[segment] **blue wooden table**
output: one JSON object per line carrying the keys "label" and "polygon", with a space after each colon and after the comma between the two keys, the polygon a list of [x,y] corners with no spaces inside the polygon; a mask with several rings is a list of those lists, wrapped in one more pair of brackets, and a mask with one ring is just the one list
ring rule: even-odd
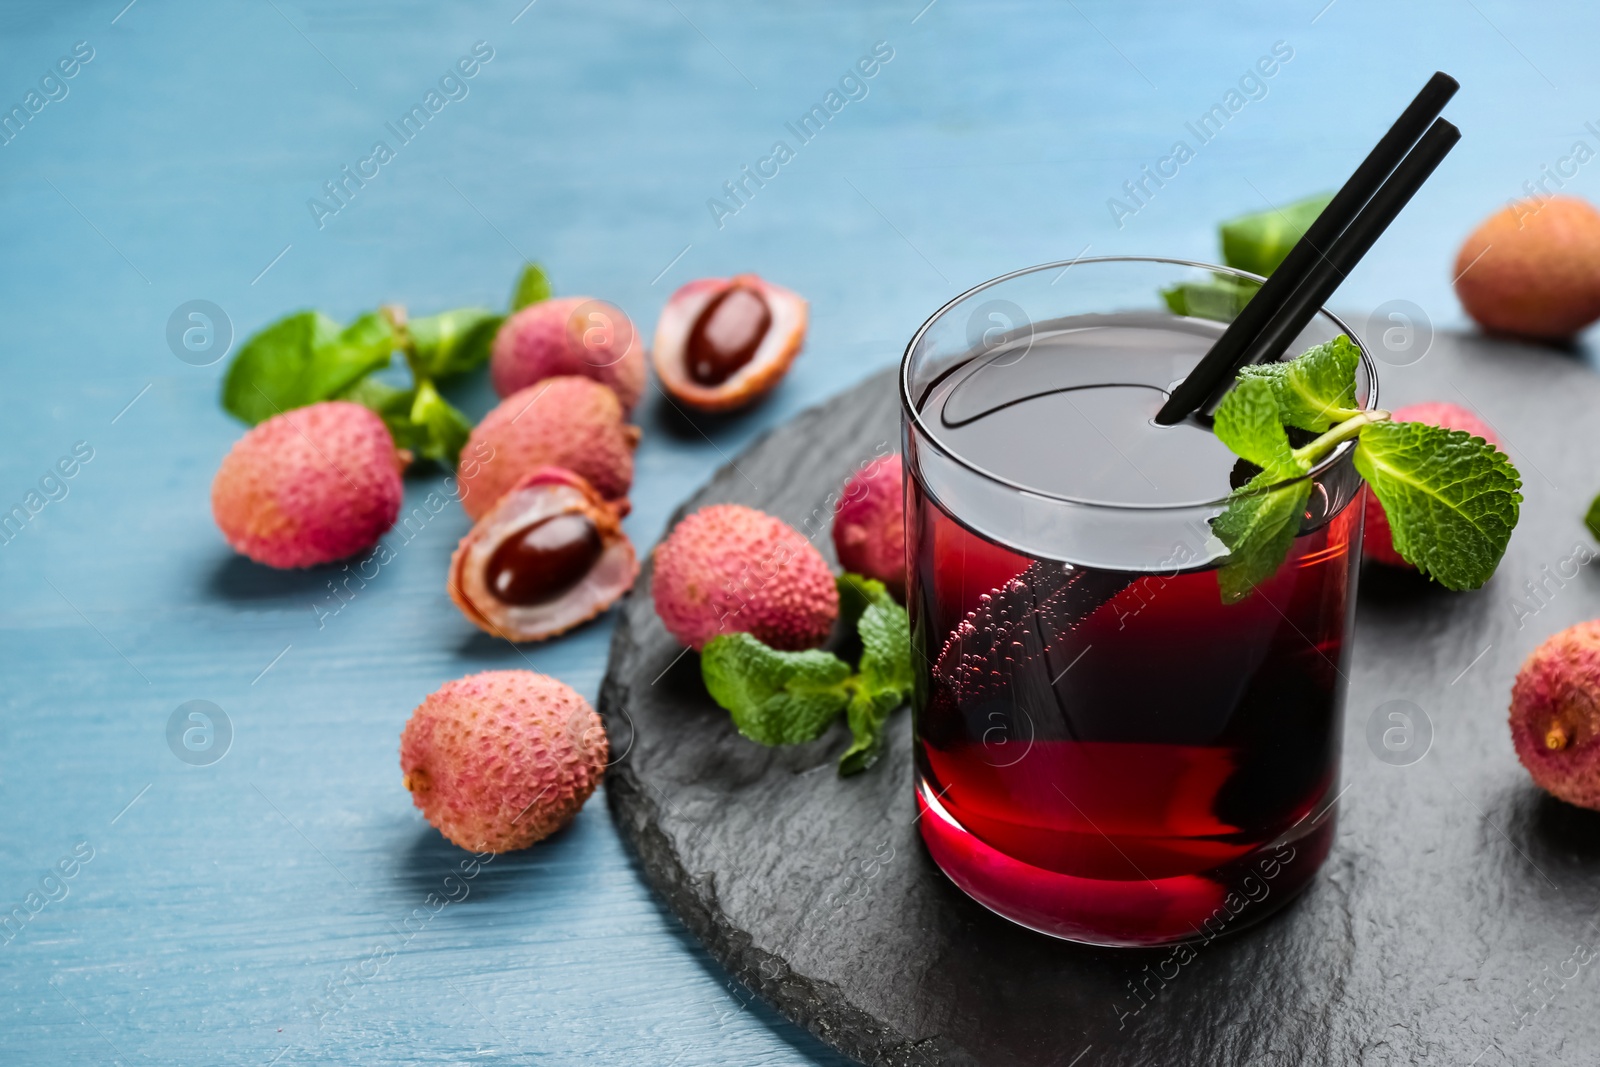
{"label": "blue wooden table", "polygon": [[[0,9],[0,253],[6,326],[0,333],[0,508],[14,515],[0,551],[0,1063],[837,1063],[836,1057],[721,974],[644,887],[596,797],[564,835],[478,868],[426,826],[399,782],[397,735],[414,705],[446,679],[482,669],[533,666],[595,696],[610,634],[604,620],[551,644],[517,648],[478,635],[447,602],[444,563],[467,523],[454,507],[391,542],[396,558],[346,603],[331,594],[332,570],[273,573],[232,556],[209,518],[210,477],[241,428],[217,408],[221,363],[179,359],[167,342],[168,317],[191,299],[215,302],[238,340],[288,309],[315,305],[342,319],[389,299],[421,312],[502,300],[524,257],[546,263],[559,291],[614,300],[648,332],[668,293],[691,278],[753,269],[810,297],[813,322],[805,354],[769,403],[728,419],[686,421],[647,397],[630,534],[642,548],[656,542],[673,505],[756,434],[895,360],[915,325],[955,292],[1005,270],[1046,260],[1130,252],[1214,258],[1214,221],[1337,184],[1431,71],[1446,68],[1465,85],[1450,111],[1466,139],[1338,297],[1341,308],[1410,300],[1439,328],[1463,323],[1449,284],[1455,245],[1479,218],[1557,170],[1568,192],[1600,194],[1600,164],[1564,164],[1577,140],[1600,148],[1600,73],[1591,56],[1600,12],[1575,0],[1531,9],[1510,0],[1157,3],[1092,1],[739,4],[717,0],[314,3],[297,0],[107,0],[67,5],[38,1]],[[219,706],[231,731],[223,759],[197,765],[174,756],[167,724],[192,699]],[[407,142],[388,131],[433,89],[441,105]],[[360,186],[343,179],[384,140],[394,156]],[[1194,155],[1159,184],[1145,179],[1181,139]],[[408,481],[408,503],[420,503],[444,475],[420,470]],[[494,399],[480,380],[456,396],[476,416]],[[477,46],[475,75],[440,83]],[[1223,104],[1204,141],[1189,127]]]}

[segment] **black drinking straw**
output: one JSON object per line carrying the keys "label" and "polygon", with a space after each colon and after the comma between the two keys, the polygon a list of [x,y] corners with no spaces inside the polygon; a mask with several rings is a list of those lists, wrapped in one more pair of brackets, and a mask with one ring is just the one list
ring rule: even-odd
{"label": "black drinking straw", "polygon": [[1314,316],[1459,140],[1461,133],[1449,120],[1438,119],[1340,237],[1326,256],[1320,259],[1247,350],[1243,363],[1261,363],[1278,359]]}
{"label": "black drinking straw", "polygon": [[1176,387],[1156,417],[1158,422],[1167,426],[1183,420],[1228,386],[1257,340],[1312,271],[1327,260],[1326,253],[1441,112],[1460,84],[1445,73],[1437,71],[1359,166],[1280,264],[1190,374]]}

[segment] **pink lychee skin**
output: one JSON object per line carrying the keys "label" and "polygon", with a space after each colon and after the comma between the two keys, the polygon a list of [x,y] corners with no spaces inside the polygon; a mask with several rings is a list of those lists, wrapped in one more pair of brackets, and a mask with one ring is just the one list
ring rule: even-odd
{"label": "pink lychee skin", "polygon": [[[1510,728],[1516,753],[1536,784],[1563,801],[1600,811],[1600,620],[1577,624],[1549,638],[1530,655],[1520,670],[1513,687],[1510,714]],[[1546,743],[1551,727],[1559,722],[1567,740],[1561,747],[1553,749]]]}
{"label": "pink lychee skin", "polygon": [[903,464],[899,454],[876,458],[855,474],[847,484],[835,509],[833,537],[839,562],[844,570],[882,581],[898,599],[905,599],[906,569]]}
{"label": "pink lychee skin", "polygon": [[[1495,432],[1472,412],[1457,405],[1445,402],[1426,402],[1399,408],[1391,414],[1394,422],[1422,422],[1472,434],[1497,447],[1503,447]],[[1395,551],[1389,522],[1381,504],[1369,487],[1366,491],[1363,545],[1365,558],[1391,566],[1409,569],[1416,569]]]}
{"label": "pink lychee skin", "polygon": [[655,551],[652,593],[656,610],[670,634],[698,651],[717,634],[746,631],[773,648],[792,651],[816,647],[826,640],[838,615],[838,595],[834,577],[822,554],[798,531],[770,515],[739,505],[710,505],[683,519]]}
{"label": "pink lychee skin", "polygon": [[211,487],[214,519],[230,546],[250,559],[276,568],[301,568],[339,560],[370,548],[396,521],[403,497],[401,472],[405,464],[381,418],[367,408],[350,402],[330,401],[295,409],[270,418],[247,432],[225,457]]}
{"label": "pink lychee skin", "polygon": [[457,846],[474,851],[499,853],[528,847],[568,824],[596,788],[610,755],[602,722],[583,696],[556,679],[524,670],[485,671],[446,683],[415,709],[401,736],[400,756],[405,785],[429,822]]}
{"label": "pink lychee skin", "polygon": [[[584,296],[548,299],[519,310],[500,328],[493,343],[490,367],[491,380],[497,394],[503,398],[550,377],[581,374],[614,389],[626,412],[631,412],[640,399],[646,380],[644,344],[629,318],[614,306]],[[608,323],[593,321],[594,316],[616,317],[620,320]]]}
{"label": "pink lychee skin", "polygon": [[488,512],[500,498],[530,472],[544,466],[561,466],[581,476],[607,500],[618,503],[626,514],[626,497],[633,480],[633,454],[640,436],[639,428],[625,423],[620,403],[612,389],[583,376],[564,376],[546,380],[511,395],[489,412],[471,433],[463,449],[457,471],[464,511],[475,521]]}

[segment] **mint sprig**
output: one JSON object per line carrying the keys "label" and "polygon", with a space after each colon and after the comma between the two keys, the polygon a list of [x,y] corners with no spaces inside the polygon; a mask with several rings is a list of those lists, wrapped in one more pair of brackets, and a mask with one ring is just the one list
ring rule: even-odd
{"label": "mint sprig", "polygon": [[791,652],[776,651],[747,633],[722,634],[707,643],[701,653],[702,676],[712,699],[729,712],[735,726],[746,738],[768,746],[804,743],[820,736],[844,711],[853,741],[839,759],[839,773],[846,776],[865,770],[879,760],[884,748],[884,727],[890,714],[910,697],[912,681],[909,621],[905,609],[897,604],[881,582],[846,573],[838,579],[843,622],[856,628],[863,649],[856,670],[834,653],[818,650]]}
{"label": "mint sprig", "polygon": [[1388,517],[1396,551],[1423,572],[1452,590],[1475,588],[1487,580],[1500,560],[1519,515],[1521,478],[1504,453],[1468,433],[1416,422],[1383,422],[1370,425],[1360,433],[1354,459],[1356,468],[1379,498]]}
{"label": "mint sprig", "polygon": [[249,338],[235,355],[225,375],[221,397],[224,409],[252,426],[279,413],[340,395],[369,373],[388,365],[396,343],[396,333],[389,319],[375,312],[362,315],[346,328],[318,311],[297,311],[273,323]]}
{"label": "mint sprig", "polygon": [[[383,418],[398,446],[422,458],[454,466],[473,423],[441,395],[436,385],[482,366],[489,359],[493,338],[507,316],[482,307],[463,308],[408,320],[404,308],[392,304],[364,314],[345,327],[318,311],[298,311],[264,327],[243,344],[225,373],[221,397],[223,408],[251,426],[282,412],[326,400],[348,399],[368,407]],[[511,311],[549,297],[551,288],[541,268],[527,263],[512,293]],[[401,352],[412,382],[407,389],[382,380],[378,375],[391,367],[395,352]]]}
{"label": "mint sprig", "polygon": [[[1225,603],[1242,599],[1279,569],[1300,529],[1312,483],[1303,476],[1344,441],[1355,439],[1354,464],[1387,513],[1396,551],[1420,571],[1452,590],[1476,588],[1488,580],[1502,557],[1521,511],[1520,476],[1505,454],[1478,437],[1424,423],[1392,421],[1387,410],[1360,411],[1355,399],[1355,376],[1360,351],[1343,335],[1288,362],[1246,367],[1217,409],[1213,432],[1235,453],[1262,470],[1230,495],[1226,508],[1212,520],[1212,529],[1231,552],[1217,577]],[[1305,445],[1291,448],[1286,426],[1321,434]]]}
{"label": "mint sprig", "polygon": [[1361,414],[1356,398],[1355,374],[1359,364],[1359,349],[1343,334],[1328,342],[1315,346],[1292,361],[1249,365],[1240,370],[1240,381],[1258,379],[1270,383],[1284,424],[1321,434],[1336,423]]}

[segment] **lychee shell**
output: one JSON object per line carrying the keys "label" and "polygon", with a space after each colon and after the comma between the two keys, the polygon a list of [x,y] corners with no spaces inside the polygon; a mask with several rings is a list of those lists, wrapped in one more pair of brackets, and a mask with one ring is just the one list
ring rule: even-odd
{"label": "lychee shell", "polygon": [[903,599],[906,585],[906,567],[903,468],[901,455],[895,454],[875,459],[855,474],[846,485],[835,508],[833,538],[840,565],[844,570],[880,580],[898,597]]}
{"label": "lychee shell", "polygon": [[1568,339],[1600,316],[1600,212],[1584,200],[1568,196],[1555,196],[1508,206],[1485,221],[1463,242],[1454,269],[1456,289],[1465,311],[1487,331],[1557,341]]}
{"label": "lychee shell", "polygon": [[475,851],[496,853],[525,848],[557,831],[572,819],[599,783],[610,753],[602,722],[583,696],[556,679],[524,670],[480,672],[448,683],[427,697],[411,716],[401,736],[401,767],[415,803],[430,823],[456,845]]}
{"label": "lychee shell", "polygon": [[[1460,406],[1445,402],[1425,402],[1396,409],[1391,418],[1399,422],[1423,422],[1449,429],[1464,431],[1498,447],[1501,443],[1493,430],[1472,412]],[[1386,513],[1374,493],[1368,488],[1365,493],[1363,547],[1365,557],[1390,566],[1415,569],[1394,549],[1391,530]]]}
{"label": "lychee shell", "polygon": [[[505,397],[548,378],[569,375],[585,376],[613,388],[625,412],[631,412],[640,399],[646,380],[644,343],[629,318],[616,307],[585,297],[552,298],[523,308],[511,316],[495,335],[490,365],[491,381],[498,396]],[[591,329],[592,323],[573,318],[588,305],[598,314],[618,317],[608,332]]]}
{"label": "lychee shell", "polygon": [[839,613],[836,581],[825,559],[810,541],[779,519],[742,505],[710,505],[683,519],[656,550],[652,586],[655,607],[669,633],[697,650],[719,633],[748,632],[773,648],[784,650],[812,649],[826,640]]}
{"label": "lychee shell", "polygon": [[[809,312],[807,302],[796,293],[749,273],[729,278],[703,278],[684,284],[669,298],[658,320],[651,356],[661,387],[679,402],[701,411],[718,412],[733,410],[746,405],[771,391],[782,380],[804,344]],[[702,385],[688,374],[687,344],[698,319],[712,302],[734,286],[743,286],[760,294],[772,317],[766,334],[749,362],[718,385]]]}
{"label": "lychee shell", "polygon": [[[604,500],[581,478],[565,468],[543,467],[528,474],[487,512],[461,540],[450,562],[448,594],[467,619],[486,632],[515,642],[542,640],[558,635],[598,615],[630,589],[640,570],[633,545],[621,528],[618,506]],[[491,589],[484,571],[499,546],[532,523],[561,514],[580,514],[592,523],[604,546],[601,554],[577,585],[552,602],[533,605],[514,605],[501,602]]]}
{"label": "lychee shell", "polygon": [[633,455],[641,431],[625,423],[621,404],[612,389],[583,376],[564,376],[544,380],[512,394],[490,411],[472,432],[461,454],[458,472],[464,510],[474,521],[489,511],[502,496],[530,472],[544,466],[564,467],[578,474],[607,500],[624,501],[633,480]]}
{"label": "lychee shell", "polygon": [[328,401],[281,413],[259,424],[237,441],[220,466],[212,487],[212,507],[216,523],[231,547],[257,562],[280,568],[306,567],[342,559],[371,547],[394,523],[401,507],[403,462],[383,421],[365,406],[343,401]]}
{"label": "lychee shell", "polygon": [[[1510,727],[1516,753],[1536,784],[1561,800],[1600,811],[1600,620],[1578,624],[1549,638],[1530,655],[1518,673],[1512,692]],[[1559,728],[1560,747],[1549,747],[1553,728]]]}

